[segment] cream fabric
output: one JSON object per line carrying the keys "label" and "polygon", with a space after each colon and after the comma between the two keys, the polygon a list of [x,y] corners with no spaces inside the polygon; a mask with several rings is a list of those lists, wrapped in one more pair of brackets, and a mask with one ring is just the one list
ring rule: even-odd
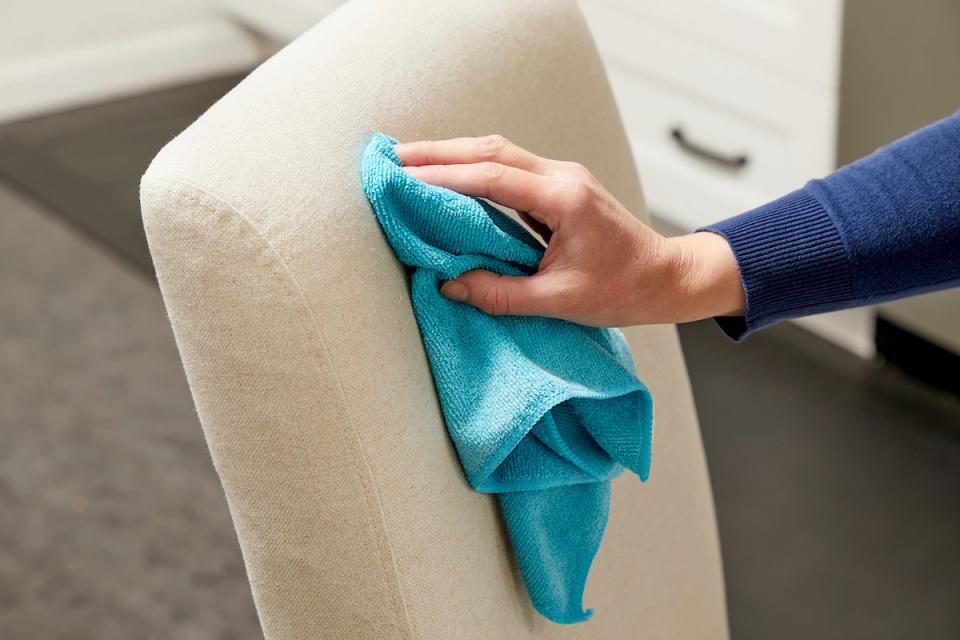
{"label": "cream fabric", "polygon": [[723,638],[727,635],[721,565],[707,472],[683,360],[672,326],[628,329],[639,372],[657,400],[653,477],[644,485],[628,474],[615,481],[610,524],[589,581],[584,603],[597,609],[593,620],[577,626],[554,625],[534,613],[515,567],[493,498],[470,491],[445,430],[408,296],[403,270],[391,253],[361,192],[356,161],[371,132],[379,129],[405,140],[498,132],[543,155],[583,162],[633,211],[643,211],[640,189],[619,117],[591,38],[574,3],[560,0],[353,0],[255,71],[159,154],[142,180],[143,215],[157,273],[201,422],[233,516],[264,632],[271,639],[316,638],[472,639],[477,638]]}

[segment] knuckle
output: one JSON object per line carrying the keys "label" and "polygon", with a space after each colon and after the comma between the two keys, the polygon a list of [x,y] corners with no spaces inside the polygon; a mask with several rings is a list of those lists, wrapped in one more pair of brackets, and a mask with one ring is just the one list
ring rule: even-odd
{"label": "knuckle", "polygon": [[501,135],[497,134],[485,136],[476,139],[476,152],[479,157],[485,159],[490,159],[497,158],[503,151],[509,143],[507,139]]}
{"label": "knuckle", "polygon": [[424,141],[421,151],[422,151],[423,159],[424,164],[435,164],[442,155],[442,146],[440,142],[430,140],[432,141]]}
{"label": "knuckle", "polygon": [[503,170],[503,165],[493,162],[487,161],[479,163],[478,167],[483,176],[490,179],[495,179],[501,177]]}
{"label": "knuckle", "polygon": [[509,298],[506,291],[502,288],[498,286],[492,286],[486,292],[483,297],[481,306],[484,311],[491,315],[505,315],[509,313],[510,309]]}
{"label": "knuckle", "polygon": [[595,181],[595,178],[590,170],[585,166],[578,162],[573,161],[569,162],[565,162],[566,169],[570,176],[571,176],[575,179],[591,182]]}
{"label": "knuckle", "polygon": [[499,181],[503,173],[504,166],[494,162],[483,162],[477,165],[480,177],[484,185],[486,185],[489,194],[490,186]]}
{"label": "knuckle", "polygon": [[597,188],[592,182],[580,180],[573,180],[568,185],[568,195],[570,203],[574,208],[579,209],[588,207],[596,201],[597,195]]}

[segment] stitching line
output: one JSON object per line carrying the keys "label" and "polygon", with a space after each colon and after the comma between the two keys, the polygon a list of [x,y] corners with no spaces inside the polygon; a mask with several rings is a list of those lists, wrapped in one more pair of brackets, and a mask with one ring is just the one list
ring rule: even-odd
{"label": "stitching line", "polygon": [[[380,495],[365,448],[346,397],[338,368],[336,367],[322,330],[307,300],[304,290],[277,249],[263,233],[236,207],[192,181],[168,176],[152,175],[148,179],[158,188],[160,181],[188,188],[220,205],[223,209],[233,214],[261,239],[293,286],[300,303],[306,311],[315,336],[319,342],[326,360],[330,363],[341,404],[362,459],[363,469],[359,468],[355,458],[353,461],[359,478],[365,489],[364,495],[369,507],[375,507],[382,535],[389,556],[396,588],[404,614],[407,630],[414,637],[420,637],[413,625],[396,561],[396,555],[393,548]],[[314,350],[314,364],[319,374],[321,369]],[[381,554],[381,565],[385,573],[388,571]],[[148,186],[146,178],[143,186]]]}

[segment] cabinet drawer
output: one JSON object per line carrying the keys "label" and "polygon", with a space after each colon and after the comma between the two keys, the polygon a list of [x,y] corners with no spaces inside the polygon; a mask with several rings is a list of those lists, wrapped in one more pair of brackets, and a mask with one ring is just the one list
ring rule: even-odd
{"label": "cabinet drawer", "polygon": [[[625,25],[645,23],[679,38],[712,46],[825,87],[837,87],[838,81],[842,11],[842,0],[580,0],[585,12],[601,9],[615,13]],[[633,44],[638,44],[638,39],[630,39]]]}
{"label": "cabinet drawer", "polygon": [[613,63],[607,66],[610,78],[652,210],[687,226],[697,226],[757,205],[783,194],[824,173],[822,144],[806,135],[803,126],[793,126],[788,122],[762,122],[710,104],[673,87],[660,84]]}
{"label": "cabinet drawer", "polygon": [[747,61],[726,50],[679,38],[649,20],[624,20],[625,11],[619,10],[607,0],[591,0],[585,6],[585,14],[604,61],[609,65],[615,65],[632,74],[674,87],[707,103],[745,115],[759,122],[784,123],[790,126],[807,126],[820,135],[832,136],[837,91],[796,80],[755,62]]}

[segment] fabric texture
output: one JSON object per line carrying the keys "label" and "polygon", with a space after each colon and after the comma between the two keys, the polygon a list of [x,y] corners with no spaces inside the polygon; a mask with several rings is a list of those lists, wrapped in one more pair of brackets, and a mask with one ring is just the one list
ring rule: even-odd
{"label": "fabric texture", "polygon": [[582,622],[592,614],[582,608],[583,587],[606,526],[611,480],[627,468],[645,480],[650,469],[652,437],[652,397],[637,378],[628,346],[619,330],[594,328],[542,317],[490,316],[473,307],[444,298],[439,291],[441,282],[478,267],[508,276],[535,273],[544,247],[515,220],[483,201],[423,183],[404,172],[392,146],[397,140],[378,133],[373,136],[361,160],[363,188],[398,259],[411,270],[411,297],[447,426],[469,483],[478,491],[497,494],[520,570],[534,605],[544,616],[558,623]]}
{"label": "fabric texture", "polygon": [[746,294],[746,312],[743,318],[717,318],[727,335],[739,340],[754,330],[783,319],[869,304],[960,285],[960,112],[894,142],[820,180],[812,180],[799,190],[753,210],[703,228],[725,236],[735,253]]}
{"label": "fabric texture", "polygon": [[657,400],[656,466],[646,484],[629,472],[613,480],[609,520],[587,584],[584,601],[599,608],[593,619],[578,625],[557,625],[535,612],[520,575],[496,496],[472,490],[449,437],[409,294],[409,284],[364,195],[356,168],[373,131],[386,131],[406,141],[498,132],[541,155],[580,161],[635,215],[646,216],[642,190],[617,108],[594,43],[574,0],[351,0],[251,73],[158,153],[140,183],[143,220],[164,301],[202,428],[228,503],[265,640],[433,640],[609,640],[643,633],[644,640],[728,637],[721,558],[710,484],[691,390],[675,328],[666,324],[624,328],[639,376]]}

